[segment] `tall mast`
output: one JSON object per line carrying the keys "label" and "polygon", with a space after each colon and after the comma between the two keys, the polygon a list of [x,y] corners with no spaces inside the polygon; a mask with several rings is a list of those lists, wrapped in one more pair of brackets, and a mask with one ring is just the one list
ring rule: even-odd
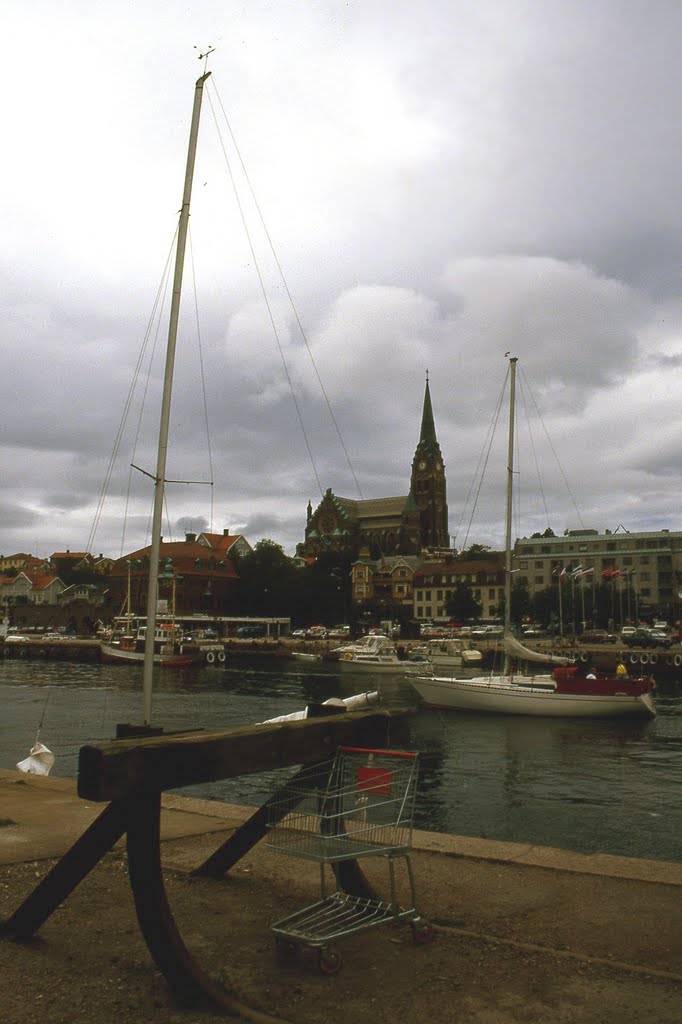
{"label": "tall mast", "polygon": [[517,357],[510,357],[510,394],[507,474],[506,515],[505,550],[505,605],[504,628],[505,635],[509,635],[511,628],[511,563],[512,551],[511,547],[512,527],[512,510],[514,459],[515,398],[516,369]]}
{"label": "tall mast", "polygon": [[160,547],[172,388],[185,251],[189,220],[189,211],[204,81],[211,75],[208,71],[196,81],[182,205],[180,214],[166,358],[155,482],[151,545],[150,549],[143,677],[144,725],[150,725],[151,719],[154,644],[156,625]]}

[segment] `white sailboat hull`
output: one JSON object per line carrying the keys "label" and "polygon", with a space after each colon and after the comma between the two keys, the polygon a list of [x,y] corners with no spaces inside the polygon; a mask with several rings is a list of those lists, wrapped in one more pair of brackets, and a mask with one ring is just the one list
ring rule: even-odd
{"label": "white sailboat hull", "polygon": [[615,693],[611,695],[558,693],[550,684],[549,676],[535,683],[513,683],[506,680],[491,679],[456,679],[412,677],[409,682],[429,707],[448,710],[459,710],[490,713],[550,717],[583,717],[588,718],[626,716],[654,717],[656,713],[650,694],[631,695]]}

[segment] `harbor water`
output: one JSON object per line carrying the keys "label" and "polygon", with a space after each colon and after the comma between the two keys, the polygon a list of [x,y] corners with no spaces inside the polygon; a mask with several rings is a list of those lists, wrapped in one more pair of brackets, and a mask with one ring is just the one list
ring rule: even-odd
{"label": "harbor water", "polygon": [[[419,711],[412,722],[411,746],[422,754],[415,823],[417,828],[452,834],[556,847],[582,852],[679,861],[682,853],[682,680],[660,682],[656,695],[658,718],[651,720],[573,720]],[[42,662],[0,658],[0,768],[12,769],[26,757],[40,726],[40,739],[57,755],[52,775],[76,776],[79,748],[86,743],[112,739],[118,722],[140,723],[142,713],[141,668],[94,663]],[[332,663],[278,659],[237,659],[225,666],[158,671],[155,682],[152,722],[168,731],[198,728],[217,729],[257,722],[301,709],[312,702],[378,689],[386,703],[412,701],[414,695],[404,678],[343,673]],[[185,794],[251,806],[261,804],[289,774],[289,770],[249,776],[181,790]]]}

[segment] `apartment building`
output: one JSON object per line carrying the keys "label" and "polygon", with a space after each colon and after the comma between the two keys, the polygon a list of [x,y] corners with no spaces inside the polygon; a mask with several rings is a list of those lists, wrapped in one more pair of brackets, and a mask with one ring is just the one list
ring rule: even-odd
{"label": "apartment building", "polygon": [[513,554],[513,569],[517,570],[519,582],[526,582],[531,596],[554,584],[562,571],[569,573],[586,572],[594,583],[616,581],[619,586],[628,588],[634,596],[640,617],[659,613],[671,622],[679,618],[682,605],[682,533],[663,530],[656,532],[630,532],[621,527],[614,531],[572,530],[561,536],[544,535],[517,539]]}

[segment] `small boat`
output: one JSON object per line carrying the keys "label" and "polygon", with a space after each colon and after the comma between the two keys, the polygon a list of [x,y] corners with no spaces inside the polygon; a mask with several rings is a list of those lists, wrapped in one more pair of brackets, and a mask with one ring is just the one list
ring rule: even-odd
{"label": "small boat", "polygon": [[431,640],[412,648],[412,654],[421,656],[435,669],[455,669],[480,666],[483,659],[482,653],[473,647],[470,640],[462,638],[448,638]]}
{"label": "small boat", "polygon": [[339,663],[343,669],[355,671],[363,671],[403,673],[409,663],[405,658],[401,658],[394,644],[388,637],[381,635],[367,635],[354,643],[338,649]]}
{"label": "small boat", "polygon": [[[408,677],[410,683],[427,706],[434,708],[518,715],[573,717],[608,717],[625,715],[656,716],[656,711],[652,696],[654,685],[652,677],[624,678],[616,673],[589,678],[579,674],[569,659],[557,657],[527,648],[513,636],[511,626],[511,576],[512,494],[514,454],[516,357],[510,357],[510,387],[506,515],[505,586],[505,610],[503,644],[505,664],[502,674],[464,678],[440,676],[421,672]],[[554,663],[554,669],[535,676],[524,675],[513,670],[514,661],[522,664],[534,662]]]}

